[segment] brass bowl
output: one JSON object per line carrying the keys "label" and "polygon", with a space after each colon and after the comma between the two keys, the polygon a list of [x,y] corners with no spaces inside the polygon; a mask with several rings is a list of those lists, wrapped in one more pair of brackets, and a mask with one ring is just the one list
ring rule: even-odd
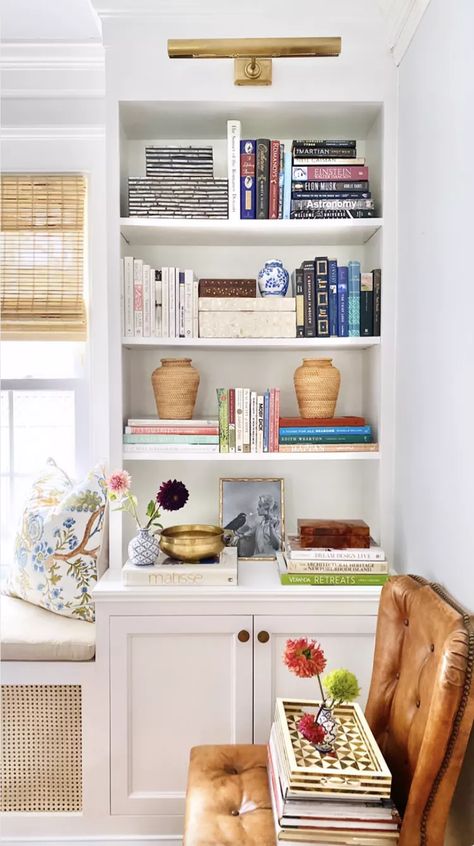
{"label": "brass bowl", "polygon": [[233,535],[229,531],[213,525],[195,524],[179,525],[167,528],[162,531],[160,544],[161,550],[171,557],[192,563],[201,559],[219,555],[225,545],[225,535]]}

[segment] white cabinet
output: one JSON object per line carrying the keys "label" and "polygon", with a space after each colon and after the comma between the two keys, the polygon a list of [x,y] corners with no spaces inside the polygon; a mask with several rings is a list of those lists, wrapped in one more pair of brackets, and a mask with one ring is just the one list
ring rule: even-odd
{"label": "white cabinet", "polygon": [[189,751],[192,746],[200,744],[252,743],[252,617],[248,615],[216,616],[119,616],[110,618],[111,668],[111,813],[172,815],[183,814]]}

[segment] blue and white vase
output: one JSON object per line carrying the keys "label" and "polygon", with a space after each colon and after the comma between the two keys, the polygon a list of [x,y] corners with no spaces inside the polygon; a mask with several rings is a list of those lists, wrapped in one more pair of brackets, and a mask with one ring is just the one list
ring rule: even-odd
{"label": "blue and white vase", "polygon": [[136,566],[149,566],[154,564],[158,557],[160,549],[159,541],[158,537],[150,533],[148,529],[144,528],[140,528],[137,534],[130,542],[128,546],[128,556],[131,563]]}
{"label": "blue and white vase", "polygon": [[264,267],[258,272],[258,286],[262,297],[271,296],[277,296],[282,297],[286,295],[289,284],[289,274],[281,261],[272,259],[265,262]]}

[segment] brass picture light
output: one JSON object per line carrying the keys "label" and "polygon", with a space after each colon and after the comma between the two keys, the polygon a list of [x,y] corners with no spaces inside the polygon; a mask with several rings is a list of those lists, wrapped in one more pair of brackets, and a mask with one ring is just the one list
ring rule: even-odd
{"label": "brass picture light", "polygon": [[170,58],[201,58],[205,59],[234,58],[234,84],[239,85],[270,85],[272,81],[272,57],[322,57],[339,56],[341,51],[341,37],[315,37],[313,38],[272,38],[228,39],[168,39],[168,54]]}

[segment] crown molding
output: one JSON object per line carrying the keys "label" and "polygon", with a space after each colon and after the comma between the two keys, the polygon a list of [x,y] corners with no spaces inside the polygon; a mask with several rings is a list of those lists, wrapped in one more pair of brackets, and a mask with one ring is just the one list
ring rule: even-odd
{"label": "crown molding", "polygon": [[2,126],[2,141],[19,140],[41,140],[45,139],[52,140],[92,140],[90,139],[99,140],[105,138],[105,128],[100,126],[92,125],[83,125],[79,126],[67,125],[34,125],[26,126],[19,125],[15,126]]}
{"label": "crown molding", "polygon": [[389,46],[393,56],[396,65],[399,66],[429,5],[430,0],[393,0],[387,3],[387,0],[383,0],[383,12],[387,20]]}
{"label": "crown molding", "polygon": [[102,44],[94,43],[40,42],[3,42],[0,54],[0,67],[2,78],[2,86],[1,95],[4,100],[48,98],[52,99],[65,98],[71,99],[88,98],[100,98],[105,96],[105,51]]}
{"label": "crown molding", "polygon": [[232,0],[200,0],[199,4],[196,0],[144,0],[95,0],[90,0],[92,6],[100,19],[135,18],[180,17],[185,16],[204,17],[215,16],[224,17],[228,16],[241,17],[243,12],[252,8],[255,12],[255,5],[252,0],[240,0],[239,5]]}
{"label": "crown molding", "polygon": [[16,70],[33,69],[37,70],[46,69],[58,69],[62,68],[75,69],[105,68],[105,49],[100,43],[88,44],[57,42],[3,42],[0,53],[0,69]]}

